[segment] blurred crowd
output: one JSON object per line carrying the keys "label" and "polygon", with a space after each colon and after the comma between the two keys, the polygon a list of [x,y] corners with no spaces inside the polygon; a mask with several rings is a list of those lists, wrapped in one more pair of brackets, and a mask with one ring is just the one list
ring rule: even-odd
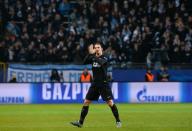
{"label": "blurred crowd", "polygon": [[30,0],[4,0],[0,2],[1,9],[0,16],[1,31],[0,44],[0,61],[13,62],[50,62],[69,63],[80,64],[87,53],[87,49],[88,45],[94,42],[99,41],[103,44],[106,54],[108,54],[112,64],[135,62],[138,63],[159,61],[164,64],[171,63],[192,63],[192,0],[95,0],[91,1],[85,0]]}

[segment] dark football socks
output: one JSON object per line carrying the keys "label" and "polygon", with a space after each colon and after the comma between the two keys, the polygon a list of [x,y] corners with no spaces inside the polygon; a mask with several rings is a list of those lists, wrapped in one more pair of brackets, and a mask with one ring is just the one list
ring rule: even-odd
{"label": "dark football socks", "polygon": [[114,103],[112,107],[110,107],[116,120],[116,122],[120,122],[118,110],[115,104]]}
{"label": "dark football socks", "polygon": [[80,124],[83,124],[85,118],[88,113],[89,106],[83,106],[81,111],[80,120],[79,119]]}

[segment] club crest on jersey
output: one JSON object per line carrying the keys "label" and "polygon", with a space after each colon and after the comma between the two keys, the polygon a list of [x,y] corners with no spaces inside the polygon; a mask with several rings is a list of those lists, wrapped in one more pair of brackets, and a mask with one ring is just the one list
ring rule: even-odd
{"label": "club crest on jersey", "polygon": [[95,67],[101,67],[101,65],[99,63],[95,62],[94,61],[92,66]]}

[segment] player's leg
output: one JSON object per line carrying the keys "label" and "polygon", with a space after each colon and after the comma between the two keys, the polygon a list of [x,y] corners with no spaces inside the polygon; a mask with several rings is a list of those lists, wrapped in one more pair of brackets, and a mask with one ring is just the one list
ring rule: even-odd
{"label": "player's leg", "polygon": [[77,121],[71,122],[71,124],[78,127],[82,127],[84,122],[84,120],[86,116],[88,113],[89,105],[91,102],[91,100],[89,100],[85,99],[84,102],[83,106],[81,110],[80,119]]}
{"label": "player's leg", "polygon": [[82,108],[79,122],[82,124],[83,124],[85,118],[88,113],[89,108],[89,104],[90,104],[92,100],[98,100],[99,96],[99,92],[97,88],[96,87],[92,85],[89,89],[87,94],[86,95],[86,99],[85,97],[84,103]]}
{"label": "player's leg", "polygon": [[118,128],[121,127],[121,122],[119,116],[118,109],[116,105],[114,103],[112,99],[110,100],[108,100],[106,101],[108,105],[111,109],[112,112],[116,120],[116,125]]}
{"label": "player's leg", "polygon": [[86,116],[88,114],[89,106],[93,99],[94,100],[98,100],[99,96],[99,92],[98,92],[97,88],[96,88],[93,86],[92,85],[89,89],[85,99],[84,102],[81,112],[79,121],[73,122],[71,122],[71,124],[78,127],[82,127],[83,124]]}
{"label": "player's leg", "polygon": [[83,125],[84,120],[86,116],[88,114],[89,106],[90,102],[91,104],[91,100],[85,99],[84,102],[81,112],[80,118],[79,122],[81,122],[79,123]]}
{"label": "player's leg", "polygon": [[101,95],[103,100],[106,101],[106,102],[111,109],[114,116],[116,120],[116,125],[117,127],[121,127],[121,122],[119,116],[118,110],[116,106],[113,101],[113,97],[111,89],[107,84],[106,87],[105,85],[102,89],[101,87]]}
{"label": "player's leg", "polygon": [[114,116],[116,120],[116,122],[120,122],[120,120],[117,106],[114,104],[113,100],[108,100],[107,103],[108,105],[111,109]]}

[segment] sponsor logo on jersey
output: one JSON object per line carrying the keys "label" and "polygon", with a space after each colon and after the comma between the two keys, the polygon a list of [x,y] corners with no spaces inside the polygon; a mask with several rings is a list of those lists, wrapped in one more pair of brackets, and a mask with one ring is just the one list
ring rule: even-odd
{"label": "sponsor logo on jersey", "polygon": [[99,63],[95,62],[94,61],[92,66],[95,67],[101,67],[101,65]]}

